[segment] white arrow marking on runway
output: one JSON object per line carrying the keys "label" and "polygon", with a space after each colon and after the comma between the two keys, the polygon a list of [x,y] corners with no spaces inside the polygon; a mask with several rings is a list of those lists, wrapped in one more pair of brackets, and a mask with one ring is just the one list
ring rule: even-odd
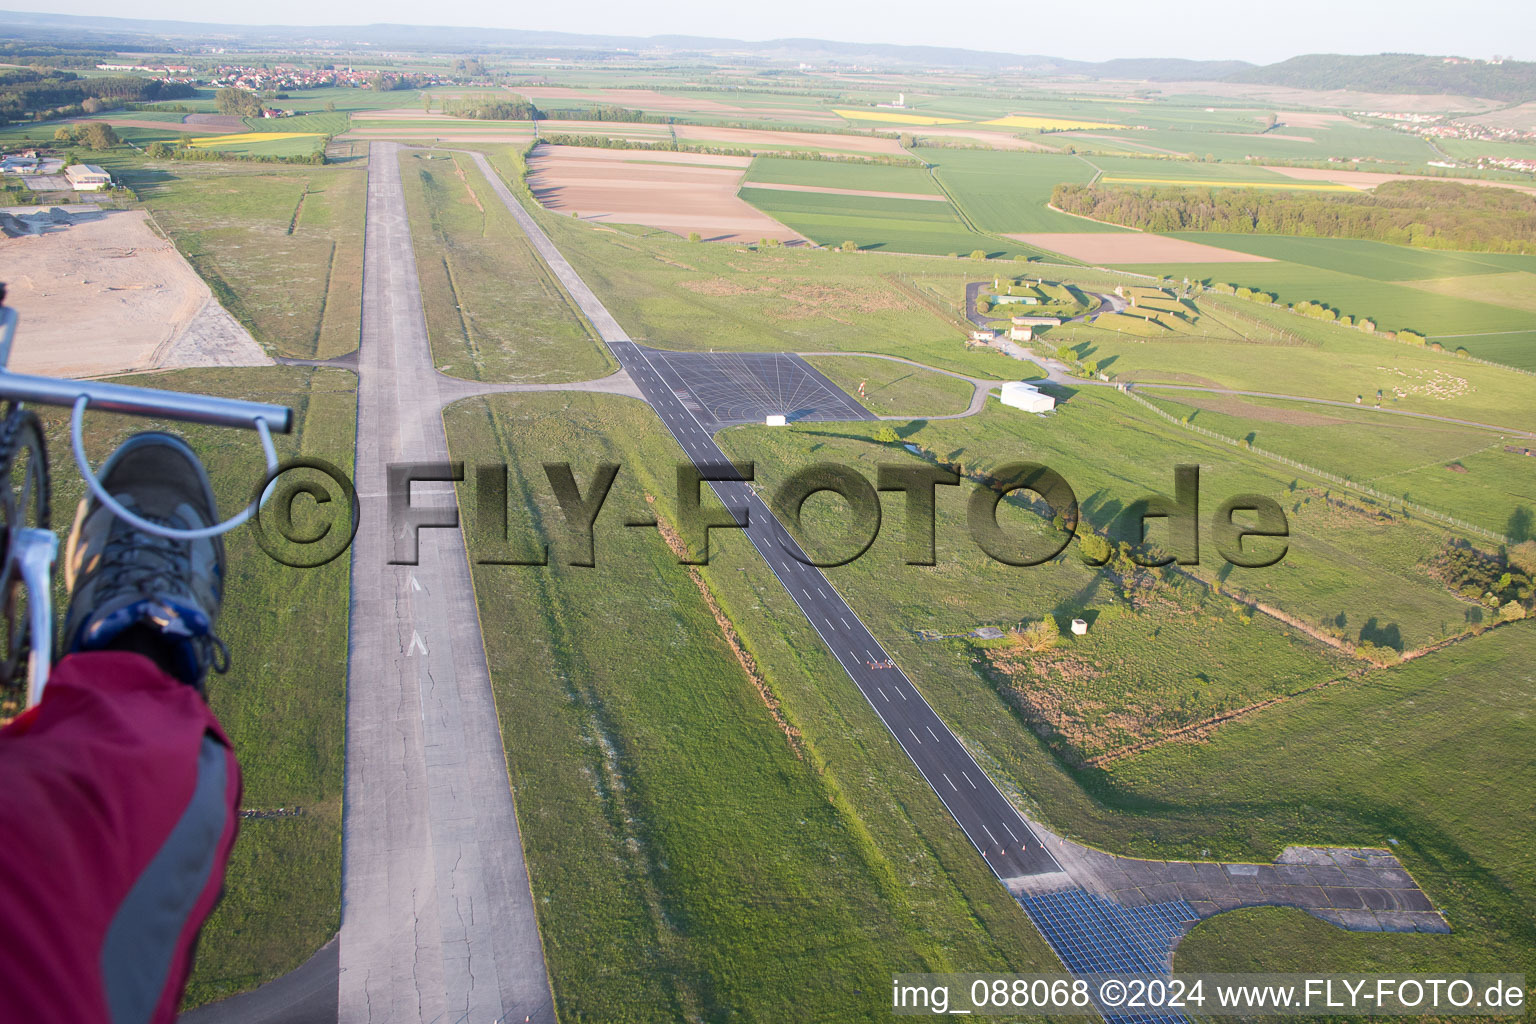
{"label": "white arrow marking on runway", "polygon": [[419,633],[413,630],[412,639],[411,643],[408,648],[407,655],[411,656],[419,649],[421,654],[425,656],[429,655],[427,649]]}

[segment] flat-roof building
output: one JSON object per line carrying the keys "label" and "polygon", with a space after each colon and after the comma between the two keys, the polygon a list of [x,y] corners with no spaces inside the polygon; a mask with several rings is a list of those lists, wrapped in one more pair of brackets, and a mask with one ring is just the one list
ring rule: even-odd
{"label": "flat-roof building", "polygon": [[86,164],[75,164],[65,168],[64,173],[72,188],[77,191],[100,190],[111,186],[111,176],[99,166]]}
{"label": "flat-roof building", "polygon": [[1000,399],[1004,405],[1035,413],[1050,411],[1054,408],[1054,398],[1043,393],[1035,386],[1027,382],[1017,381],[1002,384]]}

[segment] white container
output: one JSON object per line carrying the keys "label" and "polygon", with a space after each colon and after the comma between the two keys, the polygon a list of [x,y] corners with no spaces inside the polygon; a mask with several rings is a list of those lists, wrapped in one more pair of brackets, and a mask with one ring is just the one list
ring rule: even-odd
{"label": "white container", "polygon": [[1071,623],[1071,630],[1074,635],[1085,635],[1088,630],[1088,625],[1087,621],[1081,618],[1074,618]]}
{"label": "white container", "polygon": [[1000,398],[1004,405],[1035,413],[1050,411],[1054,408],[1054,399],[1038,390],[1035,386],[1026,382],[1019,381],[1002,384]]}
{"label": "white container", "polygon": [[769,426],[783,426],[787,424],[786,416],[782,414],[771,414],[766,416],[765,424]]}

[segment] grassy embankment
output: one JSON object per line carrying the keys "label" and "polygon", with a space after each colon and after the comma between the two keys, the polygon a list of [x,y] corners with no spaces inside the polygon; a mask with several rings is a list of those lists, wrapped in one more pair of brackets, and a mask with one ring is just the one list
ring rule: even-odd
{"label": "grassy embankment", "polygon": [[569,299],[472,161],[458,155],[406,153],[399,158],[433,359],[440,371],[469,379],[529,383],[571,381],[602,377],[617,366],[574,311]]}
{"label": "grassy embankment", "polygon": [[[341,826],[347,638],[348,559],[344,556],[321,568],[300,569],[281,566],[258,546],[249,525],[227,534],[226,601],[217,631],[232,652],[230,673],[209,677],[209,701],[233,743],[244,773],[244,807],[264,814],[244,820],[227,870],[226,894],[203,932],[185,1005],[197,1005],[252,987],[294,968],[335,933],[340,915]],[[293,433],[274,437],[281,459],[298,454],[323,458],[350,472],[354,450],[355,380],[342,371],[269,367],[178,371],[123,378],[124,383],[207,393],[291,406],[296,413]],[[180,433],[202,454],[226,517],[247,502],[263,471],[257,439],[250,433],[105,415],[87,418],[87,451],[97,465],[129,432],[156,427]],[[50,447],[55,456],[55,524],[66,530],[84,486],[67,460],[68,416],[48,415]],[[301,527],[310,513],[301,501],[296,507]]]}

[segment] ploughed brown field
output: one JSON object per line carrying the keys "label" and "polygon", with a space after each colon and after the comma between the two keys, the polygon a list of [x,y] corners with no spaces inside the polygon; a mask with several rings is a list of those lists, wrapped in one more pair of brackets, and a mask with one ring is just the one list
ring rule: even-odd
{"label": "ploughed brown field", "polygon": [[587,220],[644,225],[685,235],[695,231],[708,240],[748,242],[767,237],[789,242],[803,241],[802,236],[737,197],[737,189],[750,160],[745,157],[715,156],[689,153],[610,150],[565,146],[542,146],[529,158],[529,182],[534,194],[547,209]]}
{"label": "ploughed brown field", "polygon": [[1212,263],[1273,262],[1269,258],[1196,242],[1136,231],[1128,231],[1121,233],[1102,232],[1092,233],[1036,233],[1012,234],[1005,236],[1093,264],[1107,265],[1145,263]]}

